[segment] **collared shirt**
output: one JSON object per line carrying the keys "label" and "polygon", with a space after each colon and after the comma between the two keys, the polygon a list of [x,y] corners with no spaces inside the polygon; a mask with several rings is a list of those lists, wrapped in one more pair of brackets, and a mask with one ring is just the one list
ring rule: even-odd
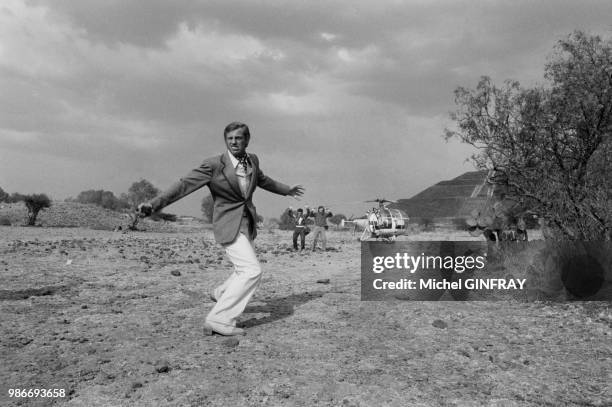
{"label": "collared shirt", "polygon": [[[237,158],[228,150],[227,150],[229,157],[233,167],[235,168],[238,166],[239,162],[238,158]],[[250,159],[248,153],[245,153],[247,157],[248,159],[249,157],[249,168],[250,166]]]}
{"label": "collared shirt", "polygon": [[297,215],[295,219],[296,224],[295,225],[296,228],[304,228],[305,226],[305,222],[306,218],[303,214],[301,215]]}
{"label": "collared shirt", "polygon": [[[252,168],[249,160],[247,159],[247,169],[245,173],[244,169],[239,165],[239,161],[228,149],[228,154],[234,168],[236,172],[236,176],[237,176],[241,191],[244,197],[246,197],[249,185],[249,176],[252,172]],[[246,157],[248,158],[248,153]]]}

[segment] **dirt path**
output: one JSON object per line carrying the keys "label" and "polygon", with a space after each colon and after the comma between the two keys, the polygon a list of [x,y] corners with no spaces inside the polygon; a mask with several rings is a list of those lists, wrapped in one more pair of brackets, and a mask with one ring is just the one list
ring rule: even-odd
{"label": "dirt path", "polygon": [[[360,302],[360,246],[347,234],[332,233],[329,252],[298,254],[289,251],[290,232],[262,232],[256,245],[265,270],[262,284],[240,322],[249,333],[240,339],[202,336],[203,319],[211,305],[207,293],[227,276],[232,268],[210,234],[117,233],[82,229],[51,229],[0,227],[0,360],[1,405],[136,406],[270,405],[327,406],[520,406],[545,405],[605,406],[612,400],[612,333],[608,303],[557,304],[493,302]],[[66,388],[66,399],[7,399],[7,388]],[[328,278],[329,284],[316,282]]]}

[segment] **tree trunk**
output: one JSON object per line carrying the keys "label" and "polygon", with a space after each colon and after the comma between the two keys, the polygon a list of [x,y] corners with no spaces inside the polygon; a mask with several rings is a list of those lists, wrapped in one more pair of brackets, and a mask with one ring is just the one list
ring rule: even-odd
{"label": "tree trunk", "polygon": [[38,211],[30,211],[28,215],[28,226],[35,226],[36,218],[37,220]]}

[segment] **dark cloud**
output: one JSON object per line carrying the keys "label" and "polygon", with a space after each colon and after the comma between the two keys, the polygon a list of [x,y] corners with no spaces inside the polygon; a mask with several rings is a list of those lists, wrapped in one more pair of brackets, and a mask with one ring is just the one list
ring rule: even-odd
{"label": "dark cloud", "polygon": [[[577,28],[609,35],[612,6],[609,1],[389,1],[215,1],[117,0],[91,1],[39,0],[11,0],[0,6],[0,138],[2,145],[0,171],[6,184],[35,187],[46,167],[58,171],[54,182],[52,171],[45,174],[45,185],[54,185],[60,197],[102,185],[120,192],[142,176],[162,187],[182,175],[204,157],[223,151],[222,128],[233,119],[250,123],[254,136],[251,148],[265,158],[265,171],[286,181],[307,183],[310,201],[345,202],[380,196],[395,198],[410,196],[429,184],[471,169],[462,163],[470,151],[456,144],[444,144],[440,136],[453,104],[453,90],[458,86],[474,86],[481,75],[488,75],[498,82],[511,77],[529,85],[541,81],[545,61],[556,41]],[[275,215],[287,201],[278,201],[261,193],[255,198],[271,209],[263,214]],[[26,171],[14,167],[28,154],[40,158]]]}
{"label": "dark cloud", "polygon": [[155,48],[163,46],[165,40],[175,32],[180,22],[195,22],[199,20],[198,14],[201,10],[194,1],[180,0],[169,1],[161,0],[147,0],[125,1],[119,0],[97,1],[45,0],[27,0],[30,5],[43,5],[50,8],[54,16],[65,19],[73,26],[84,31],[87,37],[93,41],[113,46],[119,43],[133,44],[139,46]]}
{"label": "dark cloud", "polygon": [[[192,28],[200,26],[209,31],[250,36],[277,48],[285,54],[282,61],[255,61],[225,75],[203,69],[202,75],[212,74],[228,94],[237,88],[256,90],[290,89],[299,95],[300,76],[328,72],[336,83],[345,83],[353,93],[398,104],[410,111],[435,113],[447,110],[453,87],[474,83],[480,75],[531,81],[540,79],[546,52],[550,52],[555,40],[577,28],[609,30],[609,5],[606,1],[490,2],[403,2],[382,3],[342,1],[320,2],[185,1],[119,1],[97,2],[32,0],[35,4],[44,4],[82,30],[89,40],[116,47],[118,43],[163,49],[182,23]],[[377,52],[367,66],[334,72],[334,63],[329,58],[339,49],[357,52],[370,46],[376,48]],[[182,99],[183,88],[195,87],[193,83],[180,84],[180,78],[167,78],[159,84],[160,91],[169,96],[168,104],[192,106],[189,94]],[[186,93],[217,99],[220,93],[210,89],[197,89]],[[539,77],[534,69],[523,79],[525,60],[529,64],[542,64]],[[144,80],[130,87],[144,90],[143,97],[149,97],[145,88],[157,85]],[[333,36],[333,40],[327,41],[320,36],[323,32]],[[161,109],[153,108],[153,112],[158,115]]]}

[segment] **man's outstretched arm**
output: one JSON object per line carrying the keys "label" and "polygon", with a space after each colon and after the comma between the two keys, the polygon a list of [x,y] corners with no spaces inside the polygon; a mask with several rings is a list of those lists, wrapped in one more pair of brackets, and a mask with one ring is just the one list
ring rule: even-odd
{"label": "man's outstretched arm", "polygon": [[297,198],[303,196],[305,190],[303,186],[301,185],[296,185],[292,187],[291,187],[288,194],[287,195]]}
{"label": "man's outstretched arm", "polygon": [[252,157],[256,163],[258,169],[257,186],[270,192],[282,195],[286,195],[291,196],[295,198],[302,196],[304,192],[304,187],[300,185],[289,186],[273,179],[265,175],[259,166],[259,162],[257,157],[253,155]]}
{"label": "man's outstretched arm", "polygon": [[205,160],[199,167],[194,169],[178,181],[173,184],[165,191],[149,202],[138,205],[138,212],[145,216],[149,215],[153,212],[157,212],[174,202],[199,189],[208,184],[212,176],[212,167]]}

